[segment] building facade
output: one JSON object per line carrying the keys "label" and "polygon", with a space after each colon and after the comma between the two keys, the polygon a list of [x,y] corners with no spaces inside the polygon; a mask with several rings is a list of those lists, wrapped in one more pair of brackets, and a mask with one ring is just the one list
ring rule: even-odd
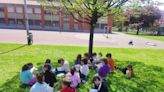
{"label": "building facade", "polygon": [[[50,13],[44,10],[38,2],[37,0],[27,0],[27,7],[28,19],[30,27],[30,29],[37,30],[46,30],[61,31],[65,31],[84,32],[89,32],[89,28],[90,28],[88,24],[79,22],[75,20],[74,20],[72,16],[64,13],[62,12]],[[0,0],[0,28],[12,28],[21,29],[25,29],[25,20],[24,4],[23,0]],[[113,22],[113,18],[112,16],[108,16],[108,17],[103,18],[99,21],[98,22],[96,26],[96,32],[104,32],[104,28],[106,27],[111,29],[112,27]]]}

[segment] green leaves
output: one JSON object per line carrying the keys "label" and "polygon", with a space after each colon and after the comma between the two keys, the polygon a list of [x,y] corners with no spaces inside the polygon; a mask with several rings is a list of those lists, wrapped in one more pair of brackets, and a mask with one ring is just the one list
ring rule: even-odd
{"label": "green leaves", "polygon": [[[76,19],[78,19],[78,17],[80,17],[84,19],[84,21],[88,22],[88,24],[91,20],[95,19],[94,20],[98,20],[100,18],[104,16],[112,15],[116,14],[120,12],[120,6],[121,6],[126,2],[128,1],[126,0],[47,0],[49,1],[45,0],[39,0],[39,1],[44,8],[46,10],[50,12],[55,12],[59,11],[59,6],[60,8],[64,8],[64,10],[66,10],[71,14],[78,15],[73,17]],[[94,21],[96,22],[98,21]]]}
{"label": "green leaves", "polygon": [[123,5],[127,0],[62,0],[62,2],[65,7],[68,11],[68,12],[76,14],[81,17],[85,17],[90,18],[85,20],[87,21],[89,20],[90,21],[96,18],[97,21],[100,17],[105,16],[112,15],[117,13],[121,10],[120,9],[119,7]]}

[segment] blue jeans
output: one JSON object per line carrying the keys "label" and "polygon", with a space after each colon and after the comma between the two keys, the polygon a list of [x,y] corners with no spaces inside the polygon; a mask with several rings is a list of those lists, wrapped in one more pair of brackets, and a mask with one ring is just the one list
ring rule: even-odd
{"label": "blue jeans", "polygon": [[67,73],[64,71],[58,71],[56,68],[53,72],[55,75],[63,73]]}
{"label": "blue jeans", "polygon": [[87,78],[87,76],[83,74],[80,72],[79,72],[81,80],[86,80]]}

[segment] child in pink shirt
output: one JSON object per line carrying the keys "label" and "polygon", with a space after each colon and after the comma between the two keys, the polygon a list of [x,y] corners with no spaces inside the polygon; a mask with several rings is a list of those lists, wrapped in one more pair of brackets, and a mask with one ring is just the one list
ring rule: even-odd
{"label": "child in pink shirt", "polygon": [[71,85],[69,85],[73,88],[76,88],[80,83],[81,82],[80,77],[78,73],[77,72],[76,74],[74,69],[71,69],[70,72],[69,71],[66,75],[66,79],[70,80],[71,81]]}

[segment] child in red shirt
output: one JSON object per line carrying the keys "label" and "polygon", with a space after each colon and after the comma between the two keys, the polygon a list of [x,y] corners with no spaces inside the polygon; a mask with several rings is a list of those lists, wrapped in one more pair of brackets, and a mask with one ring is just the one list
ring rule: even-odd
{"label": "child in red shirt", "polygon": [[76,89],[70,87],[71,82],[70,81],[65,79],[66,80],[63,80],[62,84],[62,88],[60,92],[76,92]]}

